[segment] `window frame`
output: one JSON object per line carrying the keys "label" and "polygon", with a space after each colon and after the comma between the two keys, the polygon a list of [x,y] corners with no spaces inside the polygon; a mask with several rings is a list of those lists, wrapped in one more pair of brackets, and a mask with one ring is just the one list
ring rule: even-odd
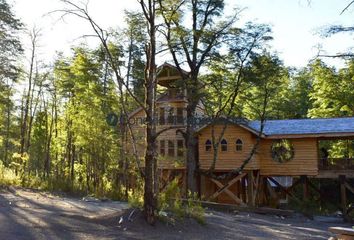
{"label": "window frame", "polygon": [[183,118],[184,114],[184,109],[180,107],[177,107],[176,110],[176,118],[177,118],[176,120],[177,124],[184,124]]}
{"label": "window frame", "polygon": [[177,142],[177,157],[183,157],[184,155],[184,140],[182,139],[178,139]]}
{"label": "window frame", "polygon": [[167,140],[168,144],[167,142],[167,156],[171,157],[175,157],[175,145],[174,140]]}
{"label": "window frame", "polygon": [[220,146],[222,146],[220,148],[221,152],[227,152],[228,150],[228,144],[226,139],[222,139],[220,142]]}
{"label": "window frame", "polygon": [[161,156],[165,156],[166,154],[166,149],[165,140],[160,140],[159,143],[159,155]]}
{"label": "window frame", "polygon": [[238,152],[242,152],[243,150],[243,140],[239,138],[235,141],[235,151]]}
{"label": "window frame", "polygon": [[160,107],[159,110],[159,124],[161,125],[165,125],[166,123],[165,113],[165,109],[164,107]]}
{"label": "window frame", "polygon": [[174,121],[175,115],[175,109],[174,107],[170,107],[168,110],[167,123],[171,125],[172,125],[176,122]]}
{"label": "window frame", "polygon": [[211,143],[210,139],[208,139],[205,141],[204,148],[205,152],[211,152],[212,147],[212,143]]}

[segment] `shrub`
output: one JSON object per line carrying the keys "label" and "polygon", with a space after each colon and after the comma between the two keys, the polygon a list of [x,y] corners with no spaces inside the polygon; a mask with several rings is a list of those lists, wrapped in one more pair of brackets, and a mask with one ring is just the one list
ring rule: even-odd
{"label": "shrub", "polygon": [[[158,204],[159,203],[158,209],[159,211],[159,216],[164,220],[174,221],[174,218],[181,219],[187,217],[193,218],[199,222],[199,223],[204,224],[205,222],[204,214],[204,210],[200,203],[197,202],[198,196],[194,194],[189,193],[185,202],[185,204],[182,200],[181,195],[181,191],[178,184],[178,180],[174,179],[167,187],[165,191],[159,194]],[[169,219],[165,212],[169,212],[172,216]]]}
{"label": "shrub", "polygon": [[4,166],[2,161],[0,161],[0,185],[8,185],[19,186],[21,185],[21,181],[20,177],[15,174],[15,171],[9,168],[7,168]]}

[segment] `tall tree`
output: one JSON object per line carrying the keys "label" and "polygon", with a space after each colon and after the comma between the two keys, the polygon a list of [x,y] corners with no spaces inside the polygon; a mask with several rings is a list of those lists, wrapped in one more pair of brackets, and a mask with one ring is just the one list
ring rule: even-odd
{"label": "tall tree", "polygon": [[327,65],[319,60],[318,60],[310,66],[310,71],[313,83],[313,90],[310,94],[311,100],[313,101],[313,105],[308,114],[311,117],[329,117],[354,116],[354,80],[353,61],[349,61],[346,68],[340,69],[338,73],[335,68],[327,66]]}
{"label": "tall tree", "polygon": [[[187,104],[187,126],[184,134],[187,151],[186,155],[187,169],[187,189],[193,192],[197,192],[196,176],[197,160],[196,156],[197,142],[194,135],[196,128],[191,120],[196,116],[196,110],[201,98],[200,89],[202,85],[200,81],[200,70],[204,65],[216,52],[221,43],[225,39],[223,38],[232,26],[236,19],[236,15],[230,18],[217,21],[223,14],[225,4],[223,0],[186,0],[188,1],[177,0],[165,1],[159,0],[161,14],[164,20],[166,28],[164,34],[166,38],[167,44],[173,59],[174,63],[181,74],[186,92]],[[186,63],[190,70],[188,78],[182,69],[182,63]],[[186,17],[191,17],[191,21],[186,21]]]}
{"label": "tall tree", "polygon": [[10,156],[10,149],[14,147],[14,133],[15,135],[14,126],[14,103],[12,99],[14,92],[13,86],[18,76],[19,70],[16,65],[17,58],[23,51],[21,44],[19,40],[18,34],[22,29],[22,24],[12,11],[11,7],[6,0],[0,0],[0,74],[0,127],[2,130],[0,134],[0,139],[3,145],[0,151],[0,159],[4,161],[6,166],[8,164]]}
{"label": "tall tree", "polygon": [[13,13],[9,4],[4,0],[0,0],[0,61],[1,62],[0,69],[0,84],[6,78],[12,78],[16,77],[16,73],[18,72],[16,65],[17,56],[23,51],[21,44],[18,38],[18,32],[22,29],[22,24],[19,19],[17,19]]}
{"label": "tall tree", "polygon": [[144,99],[144,70],[146,62],[143,60],[144,55],[144,51],[147,34],[146,27],[146,20],[143,14],[139,12],[133,12],[125,11],[126,16],[125,20],[127,24],[127,27],[124,32],[128,42],[127,50],[128,54],[127,59],[127,85],[133,87],[133,93],[137,96],[142,100]]}

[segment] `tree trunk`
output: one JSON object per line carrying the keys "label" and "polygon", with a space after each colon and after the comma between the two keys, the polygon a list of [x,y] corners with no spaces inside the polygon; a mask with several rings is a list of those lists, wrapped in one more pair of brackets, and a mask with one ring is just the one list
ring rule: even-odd
{"label": "tree trunk", "polygon": [[9,84],[8,87],[8,91],[6,109],[6,130],[5,143],[4,156],[4,160],[5,166],[8,166],[8,156],[10,144],[10,128],[11,120],[10,122],[11,114],[11,103],[10,92],[11,90]]}
{"label": "tree trunk", "polygon": [[145,174],[144,197],[144,210],[146,219],[149,224],[154,224],[156,220],[157,196],[156,188],[157,184],[155,175],[158,173],[156,172],[157,166],[156,141],[156,127],[155,114],[156,104],[155,106],[156,98],[156,87],[157,83],[156,76],[156,37],[155,14],[155,0],[148,0],[146,4],[141,0],[140,3],[145,16],[148,22],[148,26],[149,42],[146,47],[146,53],[147,63],[145,71],[145,97],[146,119],[146,141],[145,164]]}

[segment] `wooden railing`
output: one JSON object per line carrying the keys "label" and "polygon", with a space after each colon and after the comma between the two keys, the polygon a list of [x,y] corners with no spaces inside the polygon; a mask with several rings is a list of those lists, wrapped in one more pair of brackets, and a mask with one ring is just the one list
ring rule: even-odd
{"label": "wooden railing", "polygon": [[319,159],[319,169],[322,170],[354,170],[354,158],[321,158],[323,159]]}

